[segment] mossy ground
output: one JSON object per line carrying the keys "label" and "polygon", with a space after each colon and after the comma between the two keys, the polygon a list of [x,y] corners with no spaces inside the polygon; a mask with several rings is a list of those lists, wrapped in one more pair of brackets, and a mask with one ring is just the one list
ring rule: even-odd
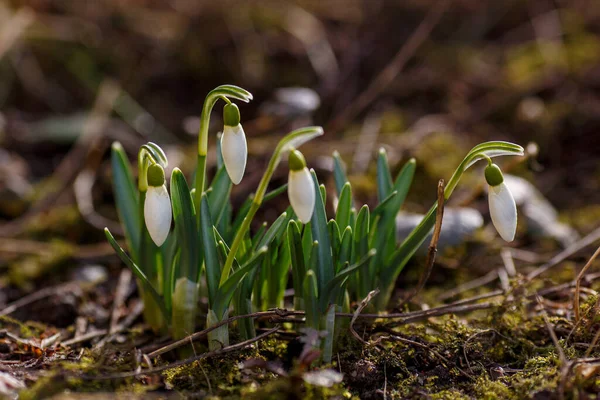
{"label": "mossy ground", "polygon": [[[291,357],[296,351],[288,350],[291,335],[273,335],[242,350],[205,359],[154,374],[147,374],[121,379],[93,379],[135,370],[143,363],[137,345],[153,340],[149,333],[138,330],[123,335],[120,344],[109,342],[102,347],[60,348],[50,356],[42,356],[38,361],[41,367],[29,376],[30,386],[20,394],[22,399],[37,399],[64,392],[85,393],[125,393],[142,396],[176,393],[186,398],[261,399],[341,398],[379,399],[385,398],[486,399],[557,398],[559,388],[568,399],[583,394],[594,396],[600,392],[600,386],[595,373],[590,373],[590,369],[575,368],[565,377],[557,348],[551,339],[546,322],[535,300],[497,301],[493,307],[462,316],[448,315],[402,325],[392,320],[359,320],[354,327],[370,344],[365,345],[349,335],[339,337],[332,365],[326,366],[344,373],[343,382],[330,388],[322,388],[305,384],[294,369]],[[598,297],[590,296],[582,305],[582,320],[575,325],[571,317],[549,312],[548,318],[567,360],[600,356],[596,349],[586,354],[597,328]],[[22,324],[5,317],[3,326],[23,337],[39,337],[45,329],[39,324]],[[287,377],[262,369],[243,369],[240,364],[249,359],[260,359],[276,363],[286,371]],[[178,358],[173,353],[156,360],[156,366],[166,365]],[[202,342],[198,342],[193,350],[196,354],[206,351]],[[23,349],[23,357],[34,358]],[[234,333],[232,341],[238,341]]]}

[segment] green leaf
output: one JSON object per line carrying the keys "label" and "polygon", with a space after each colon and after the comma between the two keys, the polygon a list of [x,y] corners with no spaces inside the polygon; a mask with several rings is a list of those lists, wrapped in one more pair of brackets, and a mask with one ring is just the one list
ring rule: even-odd
{"label": "green leaf", "polygon": [[140,217],[139,202],[139,194],[131,170],[131,165],[123,148],[119,142],[114,142],[111,151],[111,163],[113,175],[113,189],[117,211],[121,222],[124,228],[126,242],[134,260],[139,260],[139,251],[142,221]]}
{"label": "green leaf", "polygon": [[337,222],[332,219],[328,223],[328,230],[331,243],[332,254],[333,260],[338,260],[339,252],[341,244],[341,236],[339,228]]}
{"label": "green leaf", "polygon": [[[406,264],[424,241],[434,226],[437,208],[437,200],[422,220],[413,230],[392,255],[389,263],[389,267],[384,270],[379,278],[381,283],[381,292],[377,303],[380,308],[384,307],[389,299],[396,280],[398,276]],[[493,157],[507,155],[523,155],[524,150],[521,146],[508,142],[496,141],[482,143],[471,149],[457,168],[448,182],[444,190],[444,197],[447,201],[450,197],[465,171],[476,162],[487,157]]]}
{"label": "green leaf", "polygon": [[343,187],[340,194],[335,217],[337,223],[339,227],[343,229],[347,226],[349,226],[350,220],[350,214],[352,207],[352,195],[351,184],[348,182],[346,182]]}
{"label": "green leaf", "polygon": [[319,320],[320,314],[318,308],[318,290],[317,277],[313,270],[307,270],[303,283],[303,294],[306,310],[306,325],[311,328],[319,330]]}
{"label": "green leaf", "polygon": [[163,294],[166,310],[170,315],[172,311],[172,307],[173,293],[175,289],[175,279],[174,275],[180,262],[180,254],[181,250],[177,249],[174,255],[170,264],[169,273],[165,282]]}
{"label": "green leaf", "polygon": [[[359,212],[355,226],[354,235],[354,250],[352,260],[361,259],[369,252],[369,237],[370,215],[368,206],[364,205]],[[364,298],[368,292],[374,288],[373,280],[376,278],[369,273],[361,273],[358,281],[359,297]]]}
{"label": "green leaf", "polygon": [[212,221],[218,221],[222,215],[229,201],[230,191],[231,193],[232,183],[226,171],[225,167],[221,167],[217,172],[211,184],[209,193],[207,193],[211,216]]}
{"label": "green leaf", "polygon": [[363,257],[369,250],[368,246],[369,232],[370,214],[368,205],[363,205],[360,210],[355,224],[354,235],[354,240],[355,250],[354,254],[358,257]]}
{"label": "green leaf", "polygon": [[266,246],[270,247],[272,242],[276,239],[280,239],[284,233],[289,222],[291,218],[288,213],[284,212],[276,219],[263,237],[258,244],[256,248],[260,248]]}
{"label": "green leaf", "polygon": [[390,220],[395,223],[394,221],[396,216],[403,204],[406,198],[412,183],[416,167],[416,163],[415,159],[411,159],[403,166],[394,183],[393,190],[397,192],[397,194],[390,202],[386,209],[389,214]]}
{"label": "green leaf", "polygon": [[377,179],[378,199],[381,204],[382,200],[388,197],[392,191],[392,180],[390,171],[386,152],[384,148],[380,148],[378,157],[377,162]]}
{"label": "green leaf", "polygon": [[376,249],[372,249],[356,263],[351,266],[346,268],[338,273],[326,286],[320,297],[320,304],[321,310],[326,309],[329,304],[334,303],[340,289],[347,278],[352,274],[360,271],[362,267],[367,267],[370,260],[376,253]]}
{"label": "green leaf", "polygon": [[295,291],[295,295],[302,298],[303,294],[302,288],[304,277],[306,273],[306,265],[302,245],[302,240],[299,228],[297,224],[293,219],[288,223],[287,234],[287,240],[290,251],[290,256],[292,269],[293,283]]}
{"label": "green leaf", "polygon": [[219,287],[212,308],[218,316],[223,315],[229,306],[235,290],[244,277],[261,263],[264,257],[268,253],[268,249],[266,246],[261,248],[240,268],[231,274],[227,279],[224,284]]}
{"label": "green leaf", "polygon": [[107,228],[103,229],[107,239],[112,247],[119,257],[140,281],[144,285],[144,289],[148,291],[159,306],[162,313],[166,321],[170,320],[169,315],[165,307],[164,301],[142,271],[119,245]]}
{"label": "green leaf", "polygon": [[316,197],[315,206],[313,214],[311,218],[311,227],[313,240],[319,242],[317,265],[316,273],[320,291],[324,288],[325,284],[333,278],[334,270],[331,248],[331,243],[329,237],[327,226],[327,221],[324,204],[315,172],[311,170]]}
{"label": "green leaf", "polygon": [[258,243],[261,241],[265,234],[268,226],[267,222],[266,221],[261,224],[261,225],[254,235],[251,239],[252,243],[252,248],[256,249],[259,248]]}
{"label": "green leaf", "polygon": [[[233,232],[237,232],[242,223],[244,218],[247,214],[251,206],[254,195],[251,195],[245,200],[240,209],[233,223],[232,228]],[[269,201],[275,198],[286,191],[288,186],[287,183],[265,194],[262,205]]]}
{"label": "green leaf", "polygon": [[397,195],[398,193],[397,191],[393,191],[392,193],[377,205],[374,209],[372,213],[374,215],[380,215],[384,213],[386,209],[393,200]]}
{"label": "green leaf", "polygon": [[322,184],[320,184],[319,187],[319,189],[323,205],[324,205],[325,208],[327,203],[326,196],[326,189],[324,185]]}
{"label": "green leaf", "polygon": [[171,199],[173,211],[173,217],[175,224],[175,232],[178,246],[180,250],[179,263],[174,277],[176,282],[179,278],[184,277],[194,282],[198,282],[199,278],[199,259],[197,241],[197,230],[195,212],[189,187],[183,173],[177,168],[172,170],[171,181]]}
{"label": "green leaf", "polygon": [[349,264],[351,260],[353,244],[353,234],[352,229],[349,225],[344,231],[342,235],[337,265],[336,272],[340,270],[345,264]]}
{"label": "green leaf", "polygon": [[214,302],[216,298],[221,275],[221,265],[218,260],[215,238],[213,231],[213,226],[210,214],[210,210],[206,196],[204,193],[201,200],[200,221],[200,229],[201,243],[203,248],[205,269],[206,273],[207,289],[208,287],[210,309],[214,309]]}
{"label": "green leaf", "polygon": [[311,224],[309,221],[308,223],[304,225],[302,235],[302,246],[304,258],[307,262],[310,260],[313,249],[313,240]]}
{"label": "green leaf", "polygon": [[336,189],[337,195],[340,196],[344,186],[348,181],[340,155],[336,150],[333,154],[334,164],[334,178]]}

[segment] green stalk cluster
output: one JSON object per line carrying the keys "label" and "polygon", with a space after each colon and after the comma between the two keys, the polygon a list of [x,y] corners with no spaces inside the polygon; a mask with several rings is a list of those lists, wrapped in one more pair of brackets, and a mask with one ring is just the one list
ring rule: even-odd
{"label": "green stalk cluster", "polygon": [[[233,184],[229,174],[243,175],[246,153],[243,158],[244,165],[232,165],[222,154],[237,154],[247,149],[237,107],[230,100],[250,101],[252,97],[248,91],[226,84],[208,93],[202,110],[194,185],[190,187],[181,171],[175,168],[171,174],[169,188],[174,229],[169,231],[164,243],[154,243],[144,219],[144,208],[154,187],[160,196],[167,160],[161,148],[151,142],[141,147],[138,157],[138,181],[136,185],[130,164],[122,147],[116,142],[111,150],[115,198],[129,253],[122,249],[107,228],[106,236],[120,258],[135,274],[145,306],[145,320],[155,331],[182,338],[198,329],[197,319],[200,298],[208,299],[205,326],[210,327],[229,317],[284,306],[284,294],[289,285],[294,287],[293,307],[306,312],[306,326],[326,333],[321,345],[323,362],[331,362],[336,334],[345,331],[335,318],[336,312],[348,312],[373,289],[379,288],[381,292],[374,301],[374,309],[384,311],[398,275],[433,228],[436,210],[435,204],[414,231],[400,244],[395,241],[395,218],[408,193],[416,166],[415,160],[409,160],[393,181],[385,152],[380,151],[377,163],[378,205],[371,210],[366,204],[356,210],[351,188],[338,153],[334,154],[334,174],[338,201],[334,217],[329,219],[326,212],[326,192],[313,170],[308,171],[304,157],[296,148],[324,133],[320,127],[302,128],[285,135],[276,146],[255,192],[235,211],[229,198]],[[445,197],[449,198],[465,170],[476,161],[489,157],[523,154],[520,146],[504,142],[488,142],[475,147],[464,159],[446,186]],[[217,144],[217,171],[209,182],[207,174],[208,129],[211,111],[220,99],[225,102],[225,126],[228,139]],[[292,205],[269,226],[265,223],[253,233],[250,228],[257,212],[268,201],[282,194],[287,189]],[[282,158],[290,152],[290,183],[268,192],[270,181]],[[224,325],[208,334],[209,349],[216,349],[229,344],[229,327]],[[244,339],[255,336],[255,326],[251,319],[240,319],[236,327]],[[239,147],[222,149],[220,144]],[[288,282],[291,270],[292,283]]]}

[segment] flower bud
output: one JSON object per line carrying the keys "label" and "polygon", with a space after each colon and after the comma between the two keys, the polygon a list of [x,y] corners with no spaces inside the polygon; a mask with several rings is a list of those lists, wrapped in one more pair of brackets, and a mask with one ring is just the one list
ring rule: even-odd
{"label": "flower bud", "polygon": [[291,206],[301,222],[305,224],[309,222],[312,216],[314,209],[316,196],[312,177],[307,167],[303,154],[296,150],[291,150],[289,157],[289,168],[290,168],[288,180],[288,195]]}
{"label": "flower bud", "polygon": [[238,108],[235,104],[227,104],[224,108],[223,116],[224,122],[224,126],[223,133],[221,137],[221,150],[225,167],[228,174],[232,182],[237,185],[241,182],[245,170],[247,159],[247,146],[245,134],[240,122],[240,116]]}
{"label": "flower bud", "polygon": [[[146,226],[151,238],[157,246],[161,246],[165,241],[169,233],[172,219],[172,213],[170,197],[165,184],[164,175],[164,170],[157,163],[148,168],[148,181],[149,185],[146,194],[144,205],[144,218]],[[160,178],[161,176],[160,172],[162,172],[162,184]],[[153,168],[156,165],[159,169]],[[159,185],[154,184],[159,183]]]}
{"label": "flower bud", "polygon": [[488,196],[491,219],[496,229],[500,235],[505,241],[510,242],[514,240],[517,224],[517,213],[516,204],[512,194],[504,182],[501,170],[496,164],[489,164],[485,171],[485,177],[488,184]]}

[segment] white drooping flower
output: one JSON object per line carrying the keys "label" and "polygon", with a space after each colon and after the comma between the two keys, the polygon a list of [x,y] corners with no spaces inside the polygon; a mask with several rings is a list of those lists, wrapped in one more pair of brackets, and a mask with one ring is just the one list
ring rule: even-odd
{"label": "white drooping flower", "polygon": [[165,184],[164,171],[158,164],[152,164],[148,170],[148,187],[144,204],[144,217],[146,226],[151,238],[156,245],[160,246],[165,242],[170,230],[172,218],[172,213],[170,197]]}
{"label": "white drooping flower", "polygon": [[289,160],[288,195],[290,203],[295,213],[301,222],[305,224],[309,222],[312,216],[315,206],[315,202],[316,196],[312,177],[306,165],[303,154],[296,150],[290,151]]}
{"label": "white drooping flower", "polygon": [[514,240],[517,224],[517,210],[515,201],[510,191],[504,181],[501,171],[496,164],[491,164],[486,167],[485,174],[486,180],[488,184],[488,196],[491,219],[496,229],[500,235],[505,241],[510,242]]}
{"label": "white drooping flower", "polygon": [[235,104],[227,104],[224,108],[224,127],[221,139],[221,150],[225,167],[228,174],[232,182],[236,185],[240,183],[244,174],[247,160],[247,146],[245,133],[240,123],[240,116],[238,108]]}

